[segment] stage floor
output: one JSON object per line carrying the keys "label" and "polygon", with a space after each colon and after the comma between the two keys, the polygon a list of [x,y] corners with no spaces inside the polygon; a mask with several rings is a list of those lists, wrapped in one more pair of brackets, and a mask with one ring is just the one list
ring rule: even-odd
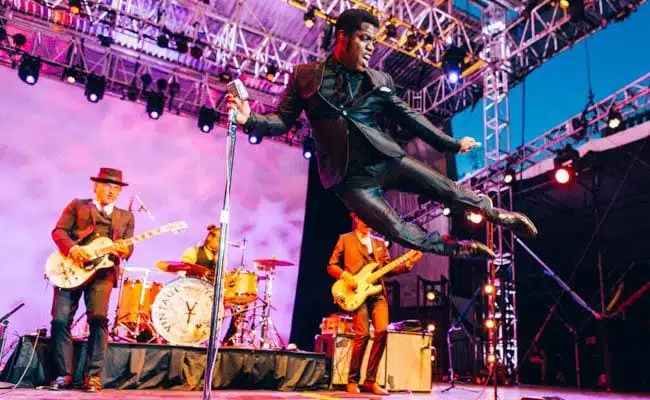
{"label": "stage floor", "polygon": [[[0,390],[0,398],[6,399],[39,400],[56,400],[66,398],[70,398],[82,400],[99,398],[123,400],[158,399],[202,399],[202,392],[198,391],[189,392],[185,391],[157,390],[105,390],[96,394],[91,394],[80,391],[71,391],[53,392],[45,390],[29,389],[17,389],[13,391]],[[626,400],[633,400],[650,399],[650,395],[606,393],[544,387],[521,386],[498,388],[498,400],[519,400],[524,396],[548,400],[587,400],[591,399]],[[363,394],[359,395],[349,395],[343,391],[333,392],[326,391],[310,392],[245,391],[241,390],[215,390],[211,396],[215,399],[238,400],[248,399],[265,400],[281,399],[298,400],[306,399],[327,400],[336,400],[379,399],[384,397]],[[492,387],[484,391],[483,387],[473,386],[459,386],[446,393],[439,393],[444,386],[435,386],[431,393],[393,393],[385,399],[396,400],[414,399],[447,400],[494,400]]]}

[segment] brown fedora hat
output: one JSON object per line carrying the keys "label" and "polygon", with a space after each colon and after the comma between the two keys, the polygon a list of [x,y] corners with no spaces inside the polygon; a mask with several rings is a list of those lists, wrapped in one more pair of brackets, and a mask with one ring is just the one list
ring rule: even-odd
{"label": "brown fedora hat", "polygon": [[109,168],[100,168],[99,174],[95,177],[90,178],[92,181],[99,182],[113,183],[122,186],[127,186],[129,185],[122,180],[122,171],[117,169]]}

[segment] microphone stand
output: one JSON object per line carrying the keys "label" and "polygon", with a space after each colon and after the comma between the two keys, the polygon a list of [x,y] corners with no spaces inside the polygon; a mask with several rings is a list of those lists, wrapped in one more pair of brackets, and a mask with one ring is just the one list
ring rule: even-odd
{"label": "microphone stand", "polygon": [[221,232],[220,236],[218,256],[215,274],[213,300],[211,318],[211,326],[207,354],[207,360],[205,372],[203,391],[203,400],[211,400],[212,379],[215,365],[217,358],[219,344],[217,338],[218,333],[217,330],[219,318],[219,308],[221,300],[222,275],[226,261],[228,244],[228,230],[230,218],[230,197],[232,181],[232,174],[236,137],[236,110],[231,109],[229,113],[227,150],[226,165],[226,180],[223,207],[220,216],[220,224]]}

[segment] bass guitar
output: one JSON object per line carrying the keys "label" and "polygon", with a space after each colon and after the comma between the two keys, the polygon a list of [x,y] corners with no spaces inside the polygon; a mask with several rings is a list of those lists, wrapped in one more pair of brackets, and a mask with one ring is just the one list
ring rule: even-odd
{"label": "bass guitar", "polygon": [[382,291],[382,285],[376,283],[381,277],[409,261],[413,264],[419,260],[422,256],[422,252],[415,250],[411,250],[383,267],[375,270],[378,264],[373,262],[365,265],[352,277],[356,283],[356,288],[352,289],[344,279],[338,279],[333,285],[331,290],[335,303],[339,305],[342,309],[348,312],[356,311],[365,301],[368,296],[375,295]]}
{"label": "bass guitar", "polygon": [[[64,255],[58,250],[53,252],[46,261],[45,266],[45,274],[52,284],[58,288],[67,289],[72,289],[80,287],[87,283],[97,270],[113,267],[115,263],[109,256],[113,250],[114,243],[110,238],[104,237],[97,237],[89,243],[81,247],[94,256],[91,260],[84,262],[79,262],[69,257]],[[178,221],[173,223],[167,224],[158,228],[121,241],[125,246],[130,246],[140,241],[151,238],[160,234],[168,232],[181,232],[188,228],[188,224],[184,221]]]}

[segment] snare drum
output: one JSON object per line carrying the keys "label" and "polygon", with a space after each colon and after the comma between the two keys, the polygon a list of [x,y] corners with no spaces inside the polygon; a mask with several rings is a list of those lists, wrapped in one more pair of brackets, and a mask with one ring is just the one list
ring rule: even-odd
{"label": "snare drum", "polygon": [[257,283],[258,278],[255,272],[240,271],[232,271],[226,274],[224,286],[224,300],[226,304],[233,304],[240,305],[247,304],[254,301],[258,298],[258,281]]}
{"label": "snare drum", "polygon": [[159,282],[148,282],[143,288],[143,282],[139,279],[132,279],[126,278],[124,282],[121,295],[119,299],[118,311],[120,316],[117,321],[127,325],[135,325],[138,321],[138,312],[140,312],[140,324],[146,324],[151,318],[151,307],[156,297],[164,285]]}

